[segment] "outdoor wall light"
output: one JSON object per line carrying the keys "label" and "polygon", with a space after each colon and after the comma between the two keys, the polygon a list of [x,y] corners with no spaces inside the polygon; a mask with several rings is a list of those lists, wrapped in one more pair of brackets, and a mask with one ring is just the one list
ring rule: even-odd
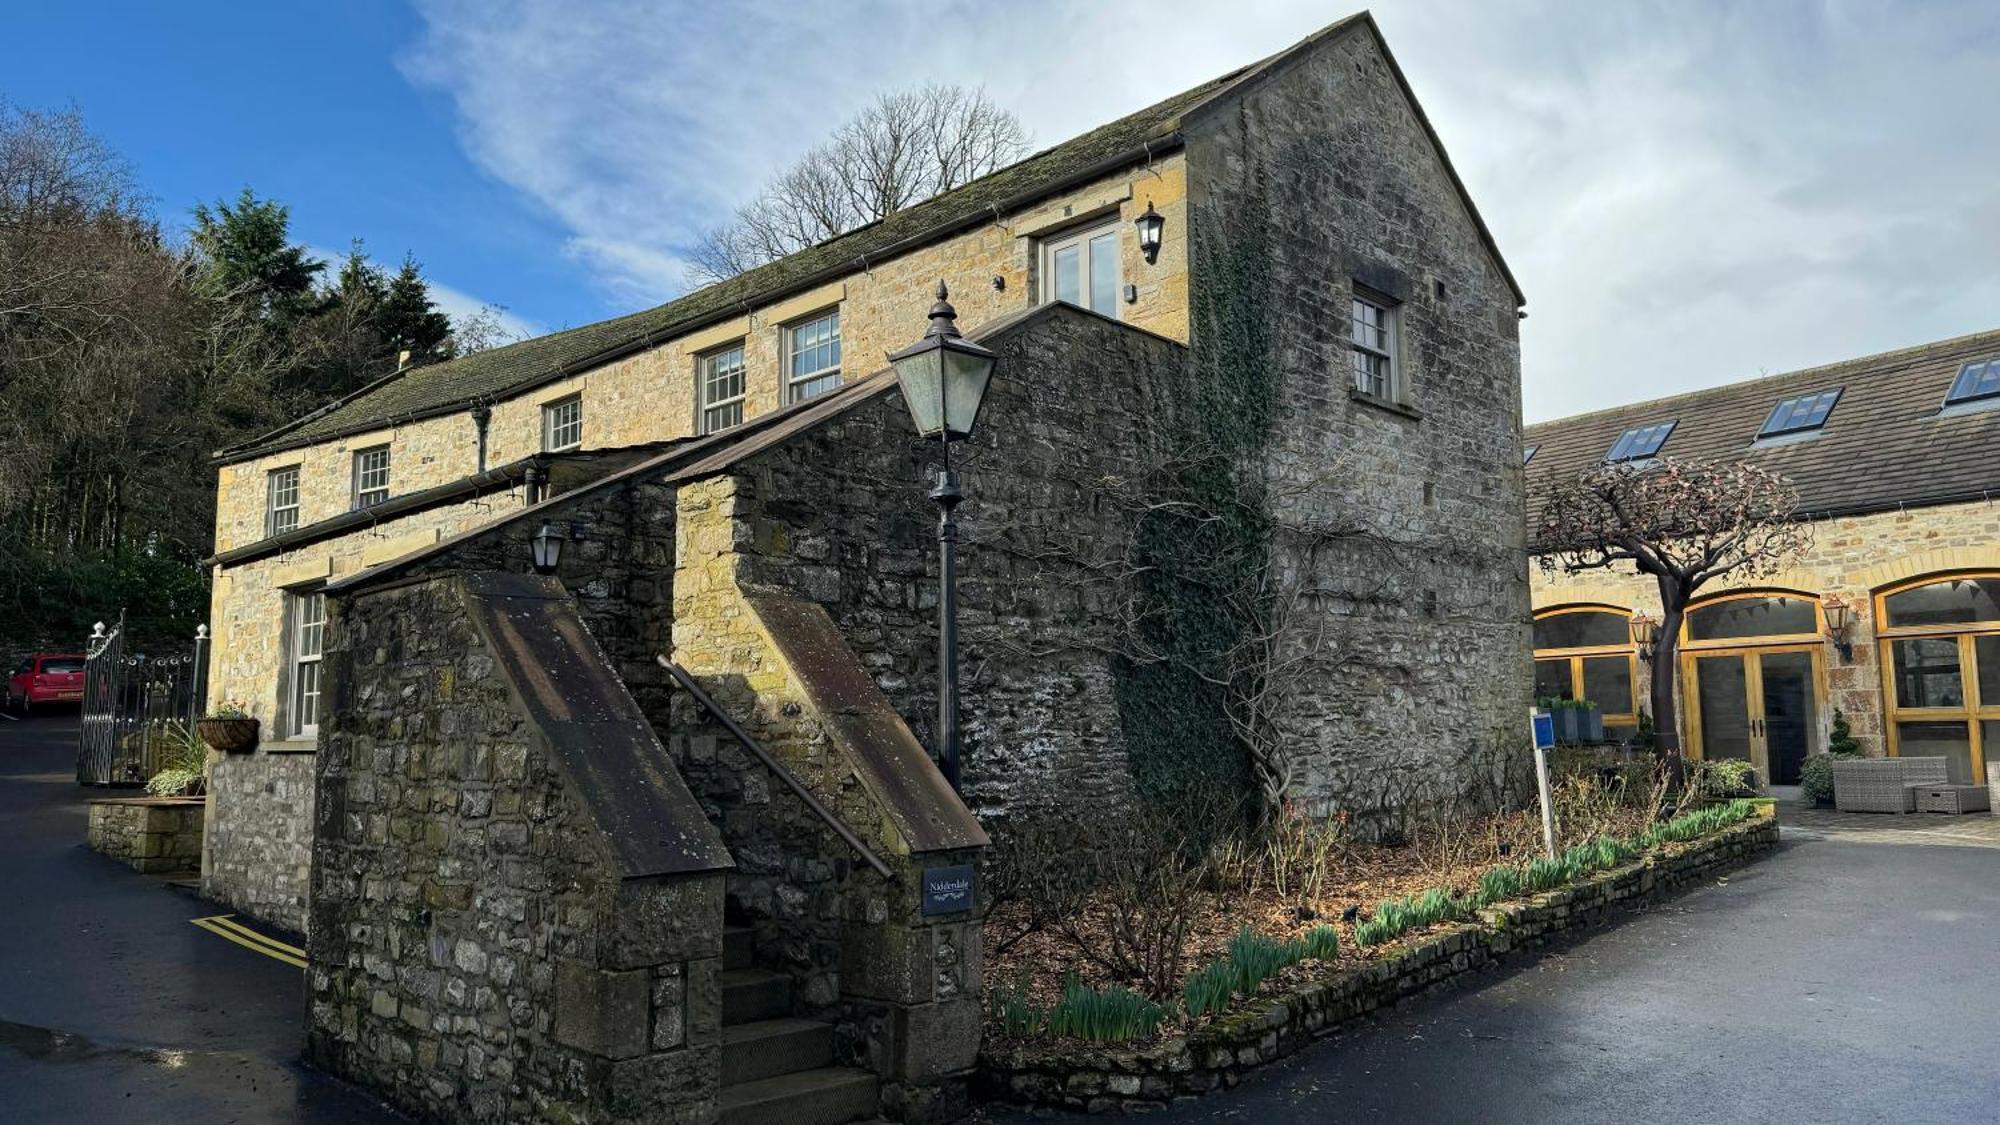
{"label": "outdoor wall light", "polygon": [[569,537],[567,526],[545,524],[531,537],[530,544],[534,567],[537,573],[545,575],[553,574],[557,569],[565,543]]}
{"label": "outdoor wall light", "polygon": [[1629,623],[1630,636],[1642,661],[1651,662],[1661,621],[1642,612],[1632,614]]}
{"label": "outdoor wall light", "polygon": [[1825,635],[1835,648],[1843,662],[1851,662],[1853,658],[1851,636],[1853,621],[1853,605],[1835,593],[1822,599],[1821,604],[1825,625]]}
{"label": "outdoor wall light", "polygon": [[928,329],[921,341],[889,356],[915,428],[921,437],[939,441],[943,462],[931,497],[939,507],[940,581],[939,616],[939,709],[937,749],[938,768],[955,793],[960,789],[960,735],[956,617],[955,508],[964,500],[951,460],[951,442],[968,438],[973,431],[998,358],[992,351],[961,338],[944,281],[939,282]]}
{"label": "outdoor wall light", "polygon": [[1160,250],[1165,221],[1164,217],[1157,212],[1149,199],[1146,210],[1135,219],[1140,248],[1147,264],[1155,264]]}

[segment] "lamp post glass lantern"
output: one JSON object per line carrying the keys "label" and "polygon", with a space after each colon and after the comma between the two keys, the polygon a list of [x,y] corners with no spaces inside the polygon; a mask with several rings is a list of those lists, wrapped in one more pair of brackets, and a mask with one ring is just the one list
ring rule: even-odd
{"label": "lamp post glass lantern", "polygon": [[1165,218],[1154,209],[1152,202],[1148,200],[1146,210],[1135,219],[1139,243],[1143,256],[1148,264],[1156,263],[1161,244]]}
{"label": "lamp post glass lantern", "polygon": [[1629,629],[1631,638],[1642,662],[1650,662],[1653,653],[1660,621],[1644,613],[1636,613],[1630,618]]}
{"label": "lamp post glass lantern", "polygon": [[564,543],[568,539],[567,528],[544,523],[531,538],[530,543],[532,558],[536,572],[544,575],[553,574],[558,567]]}
{"label": "lamp post glass lantern", "polygon": [[943,456],[937,482],[930,495],[939,508],[940,580],[939,615],[939,715],[936,753],[940,770],[955,792],[960,789],[960,743],[956,617],[956,508],[964,499],[952,462],[951,444],[972,436],[997,360],[995,353],[961,337],[945,284],[940,280],[924,339],[889,356],[917,433],[926,440],[937,439]]}

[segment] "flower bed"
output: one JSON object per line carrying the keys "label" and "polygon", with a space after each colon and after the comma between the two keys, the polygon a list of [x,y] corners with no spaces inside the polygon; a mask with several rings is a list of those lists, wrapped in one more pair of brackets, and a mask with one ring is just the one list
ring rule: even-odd
{"label": "flower bed", "polygon": [[1281,988],[1254,994],[1182,1033],[1144,1044],[1107,1045],[1066,1038],[993,1038],[982,1051],[977,1082],[980,1095],[995,1100],[1093,1111],[1149,1108],[1234,1083],[1244,1070],[1275,1060],[1371,1011],[1442,986],[1511,953],[1601,921],[1609,910],[1665,899],[1721,870],[1753,859],[1775,846],[1779,832],[1771,805],[1748,806],[1747,819],[1685,843],[1666,835],[1643,855],[1557,889],[1480,907],[1471,920],[1450,923],[1374,948],[1363,962],[1344,961],[1319,974],[1307,974],[1301,964],[1279,980]]}

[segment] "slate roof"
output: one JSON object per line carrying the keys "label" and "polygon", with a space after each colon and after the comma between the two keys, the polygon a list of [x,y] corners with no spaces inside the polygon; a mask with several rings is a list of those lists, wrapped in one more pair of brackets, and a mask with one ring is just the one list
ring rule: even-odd
{"label": "slate roof", "polygon": [[648,310],[388,376],[323,409],[255,439],[216,453],[218,463],[229,463],[368,430],[452,412],[478,401],[507,398],[737,314],[752,306],[821,284],[1116,170],[1178,147],[1183,118],[1228,90],[1272,72],[1281,63],[1350,29],[1363,26],[1375,35],[1501,272],[1521,302],[1520,290],[1368,13],[1362,12],[1333,23],[1284,50],[1040,152],[979,179],[856,230]]}
{"label": "slate roof", "polygon": [[[1532,528],[1539,485],[1599,463],[1625,429],[1668,421],[1678,423],[1659,454],[1664,457],[1741,459],[1786,476],[1800,491],[1802,514],[1816,518],[1939,504],[2000,495],[2000,408],[1943,410],[1944,400],[1961,366],[1972,360],[2000,357],[2000,329],[1529,426],[1524,431],[1524,447],[1538,448],[1527,468]],[[1807,436],[1756,441],[1756,435],[1781,399],[1842,387],[1841,396],[1819,431]]]}

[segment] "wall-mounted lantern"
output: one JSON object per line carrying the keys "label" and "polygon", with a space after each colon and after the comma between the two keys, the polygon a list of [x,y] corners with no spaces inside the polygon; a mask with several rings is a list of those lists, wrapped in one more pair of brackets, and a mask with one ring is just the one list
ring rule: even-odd
{"label": "wall-mounted lantern", "polygon": [[1832,643],[1843,662],[1851,662],[1853,658],[1851,636],[1853,621],[1853,605],[1835,593],[1822,599],[1821,606],[1825,624],[1825,636]]}
{"label": "wall-mounted lantern", "polygon": [[1156,263],[1161,245],[1165,219],[1153,207],[1149,198],[1146,210],[1135,219],[1140,249],[1148,265]]}
{"label": "wall-mounted lantern", "polygon": [[530,542],[533,564],[537,573],[547,575],[554,574],[559,564],[564,544],[569,537],[567,527],[544,523],[531,538]]}
{"label": "wall-mounted lantern", "polygon": [[1655,649],[1660,620],[1642,612],[1632,614],[1629,623],[1629,633],[1642,662],[1651,663]]}

